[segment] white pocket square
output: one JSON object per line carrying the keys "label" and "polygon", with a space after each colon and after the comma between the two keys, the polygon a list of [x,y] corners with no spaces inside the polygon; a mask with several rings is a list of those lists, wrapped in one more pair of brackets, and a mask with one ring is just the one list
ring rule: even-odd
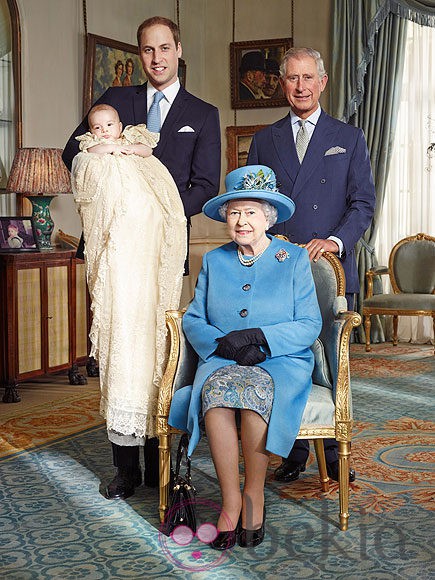
{"label": "white pocket square", "polygon": [[334,146],[336,147],[332,147],[325,152],[324,156],[327,156],[339,154],[346,153],[346,149],[339,146]]}
{"label": "white pocket square", "polygon": [[180,132],[195,132],[193,128],[189,126],[185,126],[181,128],[177,131]]}

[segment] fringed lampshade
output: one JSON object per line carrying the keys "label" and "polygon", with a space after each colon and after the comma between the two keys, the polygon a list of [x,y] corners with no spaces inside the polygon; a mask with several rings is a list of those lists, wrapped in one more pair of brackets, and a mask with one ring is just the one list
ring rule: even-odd
{"label": "fringed lampshade", "polygon": [[50,214],[49,207],[52,198],[60,194],[71,193],[71,186],[69,173],[61,158],[62,150],[54,148],[22,148],[17,151],[14,159],[7,184],[7,192],[25,195],[32,204],[32,213],[41,249],[51,249],[51,235],[53,231],[54,224]]}

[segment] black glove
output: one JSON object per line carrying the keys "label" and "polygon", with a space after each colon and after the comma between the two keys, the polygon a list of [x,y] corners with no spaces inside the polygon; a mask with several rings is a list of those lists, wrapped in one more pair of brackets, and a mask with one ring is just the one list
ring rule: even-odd
{"label": "black glove", "polygon": [[241,348],[236,355],[235,360],[238,365],[245,366],[253,366],[258,363],[263,362],[266,358],[265,352],[264,354],[257,345],[248,345]]}
{"label": "black glove", "polygon": [[251,328],[248,329],[232,331],[223,337],[215,339],[219,343],[215,353],[219,356],[231,360],[235,360],[237,353],[242,347],[250,345],[262,345],[267,346],[267,341],[262,330],[259,328]]}

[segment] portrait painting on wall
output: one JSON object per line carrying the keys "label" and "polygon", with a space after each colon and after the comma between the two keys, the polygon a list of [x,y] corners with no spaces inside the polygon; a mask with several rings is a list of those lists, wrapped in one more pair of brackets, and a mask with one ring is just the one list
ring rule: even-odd
{"label": "portrait painting on wall", "polygon": [[34,223],[32,217],[14,216],[0,216],[0,252],[27,251],[39,251],[39,246]]}
{"label": "portrait painting on wall", "polygon": [[[91,34],[88,34],[85,64],[85,76],[83,106],[83,114],[87,113],[93,103],[110,87],[123,87],[143,84],[147,79],[142,67],[137,46]],[[181,84],[185,87],[186,67],[184,59],[179,59],[179,75]]]}
{"label": "portrait painting on wall", "polygon": [[230,126],[226,128],[227,148],[226,152],[227,164],[227,173],[233,170],[246,165],[249,150],[254,134],[266,126],[267,125],[252,125],[250,126]]}
{"label": "portrait painting on wall", "polygon": [[284,54],[293,45],[291,37],[282,39],[235,42],[230,44],[231,99],[233,109],[286,106],[287,102],[283,94],[279,81],[279,65]]}

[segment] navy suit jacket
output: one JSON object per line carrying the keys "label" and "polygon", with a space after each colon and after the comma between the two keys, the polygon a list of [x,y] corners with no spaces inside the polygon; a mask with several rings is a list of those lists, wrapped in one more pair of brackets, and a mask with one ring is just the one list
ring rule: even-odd
{"label": "navy suit jacket", "polygon": [[[201,100],[180,87],[179,91],[162,126],[159,142],[153,153],[169,170],[179,190],[187,218],[200,213],[204,203],[218,193],[220,181],[221,150],[219,116],[217,108]],[[147,83],[143,85],[128,87],[110,87],[94,104],[104,103],[111,105],[117,110],[123,126],[147,123]],[[89,130],[87,119],[84,119],[71,136],[63,152],[63,160],[70,171],[73,158],[80,150],[75,137]],[[184,127],[190,127],[193,131],[179,132]]]}
{"label": "navy suit jacket", "polygon": [[270,232],[286,235],[292,242],[303,244],[314,238],[326,239],[330,236],[338,237],[343,243],[344,247],[341,259],[346,277],[346,293],[359,292],[359,280],[353,247],[369,226],[374,212],[375,202],[375,191],[367,145],[362,130],[334,119],[322,111],[301,165],[297,156],[289,115],[255,134],[251,144],[247,164],[262,164],[270,167],[275,171],[278,189],[295,201],[296,211],[290,220],[274,226]]}

